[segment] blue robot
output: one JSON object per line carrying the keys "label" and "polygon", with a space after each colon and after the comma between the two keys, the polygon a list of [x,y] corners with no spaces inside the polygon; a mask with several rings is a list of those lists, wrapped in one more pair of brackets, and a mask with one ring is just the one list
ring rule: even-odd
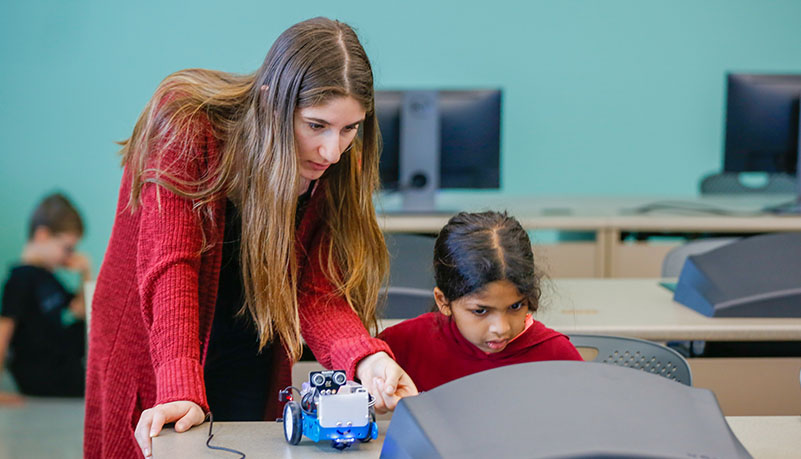
{"label": "blue robot", "polygon": [[[351,445],[356,441],[367,442],[378,437],[378,429],[375,421],[374,400],[363,386],[353,381],[347,381],[346,372],[341,370],[311,371],[308,383],[304,382],[300,391],[294,387],[288,387],[280,392],[279,400],[286,402],[283,412],[283,421],[285,440],[296,446],[304,435],[316,442],[330,439],[332,447],[341,450]],[[292,389],[300,393],[300,401],[294,400],[292,396]]]}

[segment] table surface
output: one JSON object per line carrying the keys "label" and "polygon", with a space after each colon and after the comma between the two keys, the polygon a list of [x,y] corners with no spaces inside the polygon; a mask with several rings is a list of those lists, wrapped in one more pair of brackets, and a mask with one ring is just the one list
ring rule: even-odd
{"label": "table surface", "polygon": [[[566,334],[601,334],[627,336],[657,341],[680,340],[705,340],[712,341],[731,340],[744,341],[801,340],[801,318],[713,318],[705,316],[672,300],[673,293],[659,284],[660,279],[553,279],[544,282],[541,308],[534,316],[548,326]],[[401,320],[384,320],[379,324],[382,328],[396,324]]]}
{"label": "table surface", "polygon": [[438,195],[437,210],[433,213],[398,212],[400,198],[396,195],[379,197],[376,201],[380,224],[385,231],[396,232],[414,231],[437,232],[456,211],[506,210],[516,217],[527,229],[558,229],[580,231],[590,231],[607,228],[646,231],[715,231],[726,232],[801,231],[801,217],[766,213],[761,209],[795,199],[792,195],[761,195],[755,194],[703,196],[533,196],[504,194],[495,192],[448,192]]}
{"label": "table surface", "polygon": [[79,459],[83,457],[84,398],[25,397],[22,404],[0,406],[0,459],[35,458]]}
{"label": "table surface", "polygon": [[[357,442],[345,451],[340,451],[331,447],[328,441],[316,443],[304,436],[299,445],[291,445],[286,442],[283,433],[283,425],[276,422],[215,422],[214,427],[212,445],[236,449],[246,454],[247,458],[288,458],[297,459],[314,458],[346,454],[348,458],[375,458],[379,457],[385,434],[389,421],[379,421],[379,438],[366,443]],[[153,439],[153,459],[172,458],[218,458],[237,459],[236,455],[207,448],[205,443],[208,437],[209,424],[205,423],[181,434],[176,433],[172,428],[165,428],[159,436]]]}
{"label": "table surface", "polygon": [[[281,424],[273,422],[215,422],[212,445],[223,446],[240,450],[250,458],[314,458],[345,454],[350,458],[378,458],[389,421],[379,421],[379,439],[365,444],[356,444],[344,453],[331,448],[328,442],[314,443],[305,436],[299,445],[293,446],[285,443]],[[726,417],[733,432],[755,458],[797,458],[801,449],[801,416],[777,416],[773,417]],[[208,434],[208,423],[178,435],[169,427],[153,440],[153,459],[178,457],[207,458],[236,458],[233,454],[208,449],[205,445]]]}

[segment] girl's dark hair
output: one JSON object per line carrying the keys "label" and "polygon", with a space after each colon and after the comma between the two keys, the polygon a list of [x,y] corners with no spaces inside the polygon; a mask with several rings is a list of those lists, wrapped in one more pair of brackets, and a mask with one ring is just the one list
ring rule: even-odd
{"label": "girl's dark hair", "polygon": [[541,292],[540,285],[541,275],[535,267],[530,239],[518,221],[506,213],[489,212],[471,213],[462,212],[452,217],[440,232],[435,243],[433,264],[436,284],[450,303],[464,296],[480,292],[489,283],[504,280],[511,282],[528,301],[530,311],[537,311]]}

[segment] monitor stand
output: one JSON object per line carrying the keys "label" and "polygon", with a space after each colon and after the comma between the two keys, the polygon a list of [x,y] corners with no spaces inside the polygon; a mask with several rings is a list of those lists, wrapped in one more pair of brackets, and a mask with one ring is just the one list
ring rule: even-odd
{"label": "monitor stand", "polygon": [[440,180],[440,121],[437,91],[408,91],[403,94],[400,123],[399,174],[400,192],[402,196],[402,211],[409,213],[434,213],[436,209],[436,196]]}

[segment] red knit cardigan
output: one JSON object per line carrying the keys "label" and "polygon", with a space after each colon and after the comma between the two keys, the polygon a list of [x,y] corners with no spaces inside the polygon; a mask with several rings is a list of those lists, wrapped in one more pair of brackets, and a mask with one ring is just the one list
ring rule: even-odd
{"label": "red knit cardigan", "polygon": [[[84,451],[85,458],[139,458],[141,454],[134,438],[134,429],[143,410],[169,401],[190,400],[208,410],[203,378],[203,369],[215,306],[221,259],[221,243],[224,227],[224,198],[212,202],[214,221],[201,227],[200,220],[190,201],[149,182],[143,187],[140,205],[134,213],[127,207],[132,181],[130,171],[124,170],[114,225],[93,298],[87,376]],[[327,242],[325,227],[320,216],[324,179],[313,195],[296,232],[296,248],[299,270],[298,299],[301,330],[305,340],[320,363],[329,368],[346,368],[350,379],[354,377],[356,364],[366,356],[382,350],[393,355],[385,342],[371,337],[345,299],[333,294],[334,288],[315,261]],[[192,136],[189,154],[179,155],[177,147],[165,150],[158,166],[183,178],[198,178],[211,169],[210,162],[219,157],[219,144],[206,120]],[[267,408],[267,419],[280,416],[277,391],[291,383],[291,362],[278,340],[272,343],[274,368],[269,393],[275,394]],[[210,250],[202,251],[204,234],[213,245]]]}

